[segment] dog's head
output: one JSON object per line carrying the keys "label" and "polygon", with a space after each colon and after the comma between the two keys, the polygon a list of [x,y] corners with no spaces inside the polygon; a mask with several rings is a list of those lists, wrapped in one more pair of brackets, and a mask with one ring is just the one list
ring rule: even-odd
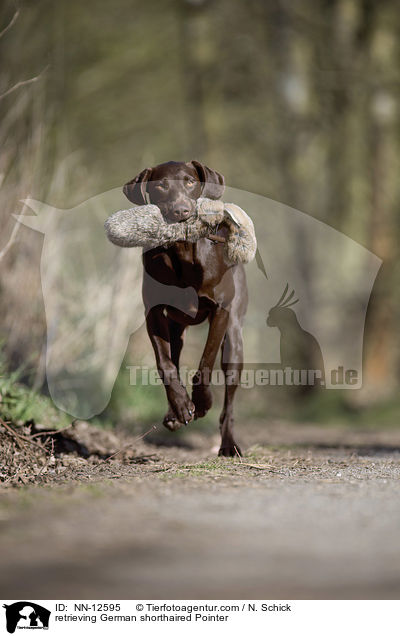
{"label": "dog's head", "polygon": [[222,197],[225,188],[223,175],[196,161],[186,162],[176,162],[172,161],[160,164],[153,168],[144,170],[133,179],[124,185],[123,192],[131,202],[137,205],[144,205],[149,202],[159,207],[163,216],[168,223],[174,223],[184,221],[195,215],[196,207],[196,200],[200,197],[206,197],[212,199],[218,199]]}

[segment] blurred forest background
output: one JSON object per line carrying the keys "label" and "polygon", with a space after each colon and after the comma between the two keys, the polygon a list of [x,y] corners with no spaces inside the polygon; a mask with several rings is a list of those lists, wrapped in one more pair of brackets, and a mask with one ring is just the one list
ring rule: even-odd
{"label": "blurred forest background", "polygon": [[[16,372],[31,391],[45,391],[44,354],[46,328],[40,278],[41,235],[22,226],[14,244],[12,214],[22,212],[20,200],[29,196],[67,209],[96,194],[120,186],[144,168],[167,160],[197,159],[223,173],[229,186],[251,191],[292,206],[340,230],[384,259],[369,307],[365,337],[364,388],[355,395],[325,395],[318,417],[335,409],[356,417],[357,408],[374,405],[371,421],[396,424],[400,410],[398,394],[400,354],[399,312],[400,156],[400,16],[398,0],[246,0],[155,0],[145,3],[134,0],[95,1],[51,0],[2,1],[0,8],[0,211],[2,228],[0,249],[11,244],[0,256],[0,325],[4,373]],[[129,420],[146,414],[149,420],[165,410],[164,397],[154,401],[151,389],[133,409],[125,375],[118,383],[106,417]],[[259,408],[273,408],[271,392]]]}

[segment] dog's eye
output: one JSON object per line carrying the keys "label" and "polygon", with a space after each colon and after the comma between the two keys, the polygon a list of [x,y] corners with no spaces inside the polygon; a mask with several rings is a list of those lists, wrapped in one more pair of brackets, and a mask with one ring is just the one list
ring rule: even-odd
{"label": "dog's eye", "polygon": [[167,190],[168,188],[168,183],[166,182],[162,182],[158,184],[157,183],[156,188],[163,190]]}

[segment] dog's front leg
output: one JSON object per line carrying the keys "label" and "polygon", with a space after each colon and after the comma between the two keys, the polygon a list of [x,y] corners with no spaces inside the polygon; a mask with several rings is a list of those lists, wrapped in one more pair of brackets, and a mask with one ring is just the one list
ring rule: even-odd
{"label": "dog's front leg", "polygon": [[229,312],[222,307],[217,307],[212,316],[210,322],[208,336],[203,354],[199,364],[199,368],[193,380],[192,400],[195,406],[195,417],[203,417],[212,406],[212,394],[210,388],[211,376],[218,352],[226,332],[229,318]]}
{"label": "dog's front leg", "polygon": [[193,420],[195,409],[193,402],[190,399],[185,388],[181,383],[178,370],[171,358],[171,353],[170,336],[167,317],[165,316],[163,306],[159,305],[150,309],[146,318],[146,324],[148,333],[154,349],[158,371],[165,387],[168,401],[176,416],[177,420],[175,429],[181,425],[186,424]]}

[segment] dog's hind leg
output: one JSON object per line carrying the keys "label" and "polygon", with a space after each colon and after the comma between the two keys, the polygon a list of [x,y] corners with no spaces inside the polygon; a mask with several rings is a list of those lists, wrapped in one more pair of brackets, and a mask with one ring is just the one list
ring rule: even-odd
{"label": "dog's hind leg", "polygon": [[233,407],[234,398],[237,388],[240,383],[240,377],[243,366],[243,348],[241,326],[239,323],[234,323],[228,326],[227,332],[222,346],[221,367],[225,375],[225,393],[223,410],[220,417],[221,446],[219,450],[219,456],[237,456],[242,454],[240,449],[234,438],[233,431],[234,424]]}
{"label": "dog's hind leg", "polygon": [[233,436],[234,417],[233,412],[233,403],[236,391],[240,383],[243,366],[243,350],[242,327],[248,300],[245,273],[243,267],[237,267],[234,274],[235,288],[235,294],[231,308],[229,321],[222,347],[221,367],[225,375],[225,391],[224,406],[220,418],[221,446],[219,450],[219,456],[234,456],[241,455],[241,451]]}

